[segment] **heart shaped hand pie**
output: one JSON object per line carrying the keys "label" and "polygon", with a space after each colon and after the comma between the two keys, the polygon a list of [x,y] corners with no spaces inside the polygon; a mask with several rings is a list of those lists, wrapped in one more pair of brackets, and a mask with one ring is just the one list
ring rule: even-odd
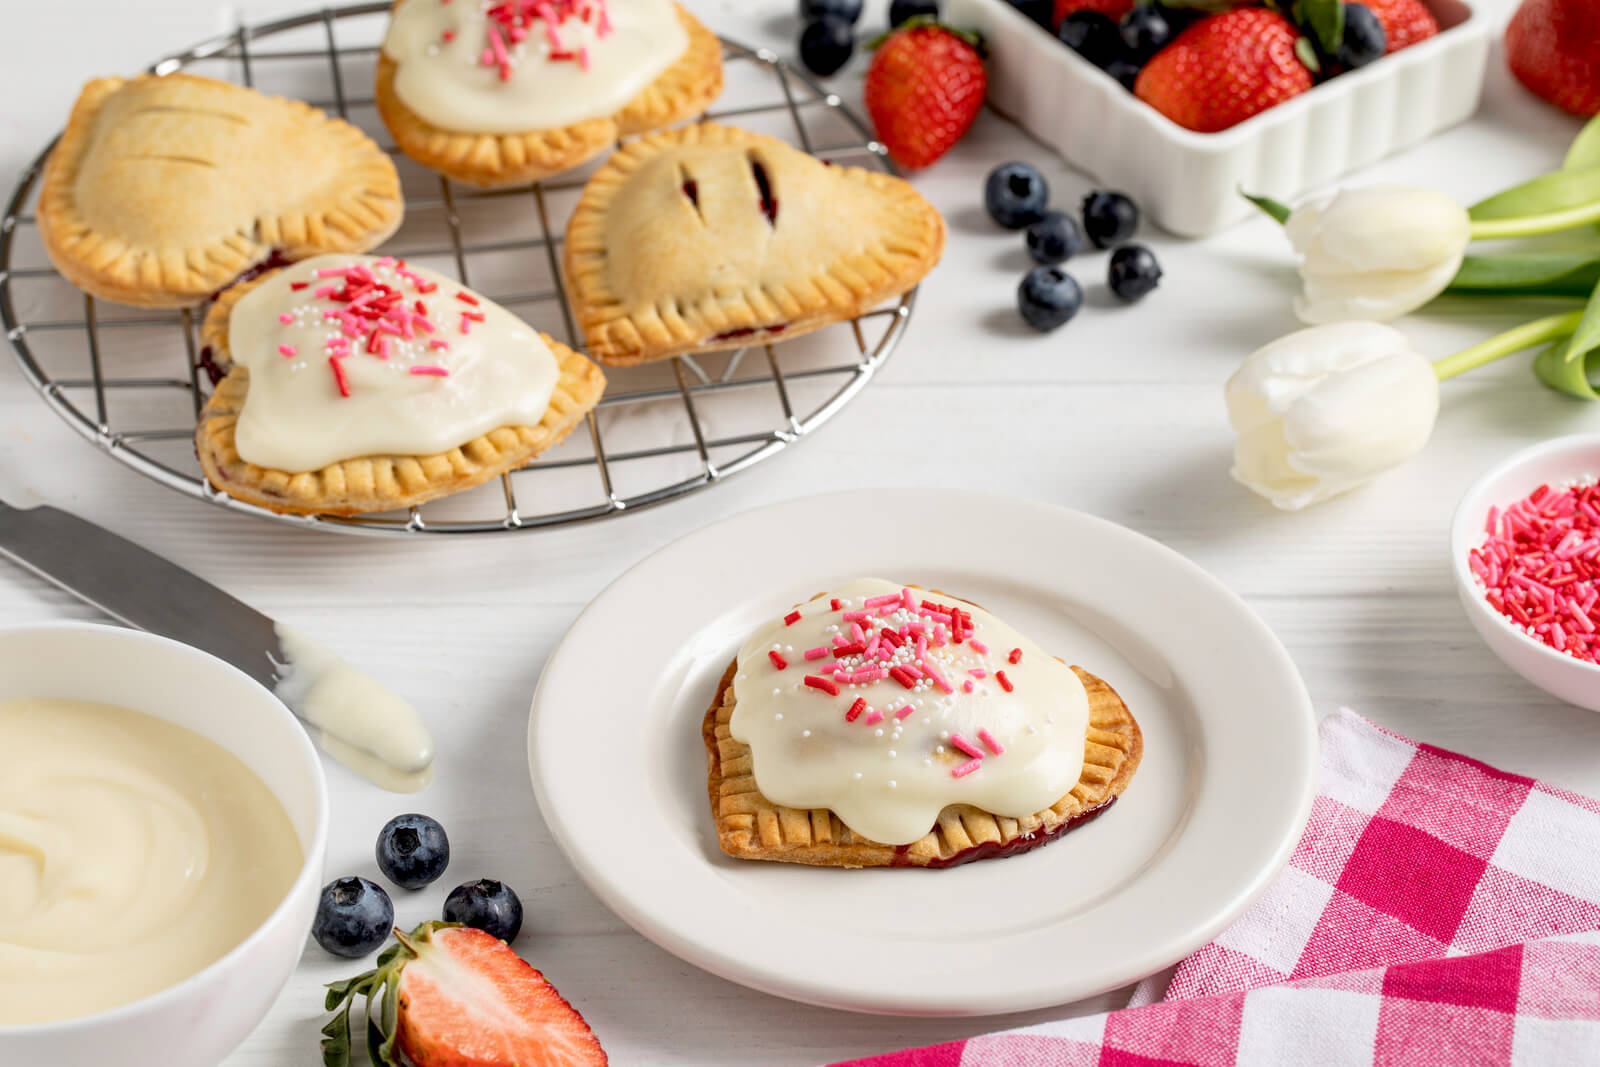
{"label": "heart shaped hand pie", "polygon": [[716,37],[674,0],[547,0],[497,4],[453,3],[448,0],[394,0],[390,26],[379,57],[375,95],[379,112],[402,152],[422,164],[468,185],[498,187],[527,183],[575,167],[609,149],[620,137],[646,132],[698,115],[716,98],[722,87],[722,46]]}
{"label": "heart shaped hand pie", "polygon": [[594,358],[611,365],[634,364],[692,351],[733,347],[800,334],[859,314],[914,287],[938,261],[946,241],[943,219],[908,183],[880,171],[829,165],[774,138],[711,123],[650,135],[620,148],[586,185],[566,233],[565,272],[576,312]]}
{"label": "heart shaped hand pie", "polygon": [[75,285],[99,298],[143,308],[194,305],[275,254],[291,260],[327,252],[362,252],[380,243],[398,228],[404,209],[393,161],[359,129],[306,104],[187,74],[96,79],[85,86],[45,170],[37,217],[46,251],[57,269]]}

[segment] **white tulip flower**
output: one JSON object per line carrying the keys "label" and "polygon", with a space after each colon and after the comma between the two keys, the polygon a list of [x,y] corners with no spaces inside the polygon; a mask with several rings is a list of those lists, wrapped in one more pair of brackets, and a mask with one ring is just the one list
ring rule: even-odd
{"label": "white tulip flower", "polygon": [[1431,434],[1439,406],[1438,380],[1430,360],[1413,350],[1403,335],[1391,327],[1371,322],[1346,322],[1312,327],[1288,335],[1252,353],[1226,384],[1229,421],[1238,434],[1232,477],[1283,510],[1297,510],[1352,488],[1405,461],[1421,449]]}
{"label": "white tulip flower", "polygon": [[1300,269],[1305,288],[1294,304],[1300,320],[1314,324],[1351,320],[1387,321],[1416,310],[1441,293],[1459,271],[1472,232],[1468,212],[1450,196],[1430,189],[1403,187],[1374,187],[1342,190],[1328,198],[1296,208],[1285,222],[1287,236],[1303,258]]}

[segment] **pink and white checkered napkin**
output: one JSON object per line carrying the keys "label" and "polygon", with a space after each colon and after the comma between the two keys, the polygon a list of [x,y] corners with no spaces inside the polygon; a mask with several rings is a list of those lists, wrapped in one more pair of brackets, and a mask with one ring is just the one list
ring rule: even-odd
{"label": "pink and white checkered napkin", "polygon": [[850,1067],[1227,1067],[1234,1065],[1533,1065],[1600,1064],[1600,802],[1384,730],[1348,710],[1322,721],[1320,785],[1307,829],[1283,874],[1236,923],[1177,967],[1162,1001],[1160,983],[1142,983],[1127,1009],[852,1061]]}

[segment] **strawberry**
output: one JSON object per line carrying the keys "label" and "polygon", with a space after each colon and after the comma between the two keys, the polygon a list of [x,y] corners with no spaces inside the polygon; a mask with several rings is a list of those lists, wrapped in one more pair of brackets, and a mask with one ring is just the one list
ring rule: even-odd
{"label": "strawberry", "polygon": [[1092,11],[1106,15],[1113,20],[1119,22],[1131,11],[1134,5],[1134,0],[1054,0],[1052,26],[1059,27],[1060,23],[1070,14],[1081,11]]}
{"label": "strawberry", "polygon": [[378,956],[376,969],[329,987],[325,1009],[337,1012],[323,1029],[324,1067],[346,1067],[351,1053],[349,1018],[356,996],[366,996],[367,1050],[372,1063],[393,1067],[491,1067],[605,1067],[608,1060],[597,1039],[577,1011],[535,970],[504,942],[483,931],[448,923],[426,922],[407,935],[396,930],[397,943]]}
{"label": "strawberry", "polygon": [[1439,26],[1434,14],[1419,0],[1359,0],[1377,16],[1385,31],[1386,43],[1385,54],[1389,54],[1434,36],[1439,32]]}
{"label": "strawberry", "polygon": [[979,114],[986,91],[986,75],[976,37],[941,25],[928,17],[913,18],[881,41],[865,76],[864,101],[879,141],[884,144],[893,160],[909,168],[924,168],[945,154],[965,133]]}
{"label": "strawberry", "polygon": [[1312,74],[1296,56],[1297,30],[1284,16],[1264,8],[1251,7],[1209,15],[1192,24],[1152,58],[1136,78],[1135,94],[1179,125],[1200,132],[1221,131],[1313,87]]}
{"label": "strawberry", "polygon": [[1528,89],[1547,102],[1576,115],[1588,116],[1600,113],[1600,5],[1590,0],[1525,0],[1509,22],[1504,38],[1510,70]]}

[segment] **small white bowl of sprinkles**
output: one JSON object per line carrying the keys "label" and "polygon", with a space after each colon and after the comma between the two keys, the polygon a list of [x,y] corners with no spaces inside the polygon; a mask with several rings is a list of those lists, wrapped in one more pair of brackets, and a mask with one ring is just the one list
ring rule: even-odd
{"label": "small white bowl of sprinkles", "polygon": [[1451,554],[1459,594],[1470,621],[1498,657],[1529,682],[1562,700],[1600,712],[1600,434],[1561,437],[1518,452],[1480,478],[1464,495],[1452,523]]}

